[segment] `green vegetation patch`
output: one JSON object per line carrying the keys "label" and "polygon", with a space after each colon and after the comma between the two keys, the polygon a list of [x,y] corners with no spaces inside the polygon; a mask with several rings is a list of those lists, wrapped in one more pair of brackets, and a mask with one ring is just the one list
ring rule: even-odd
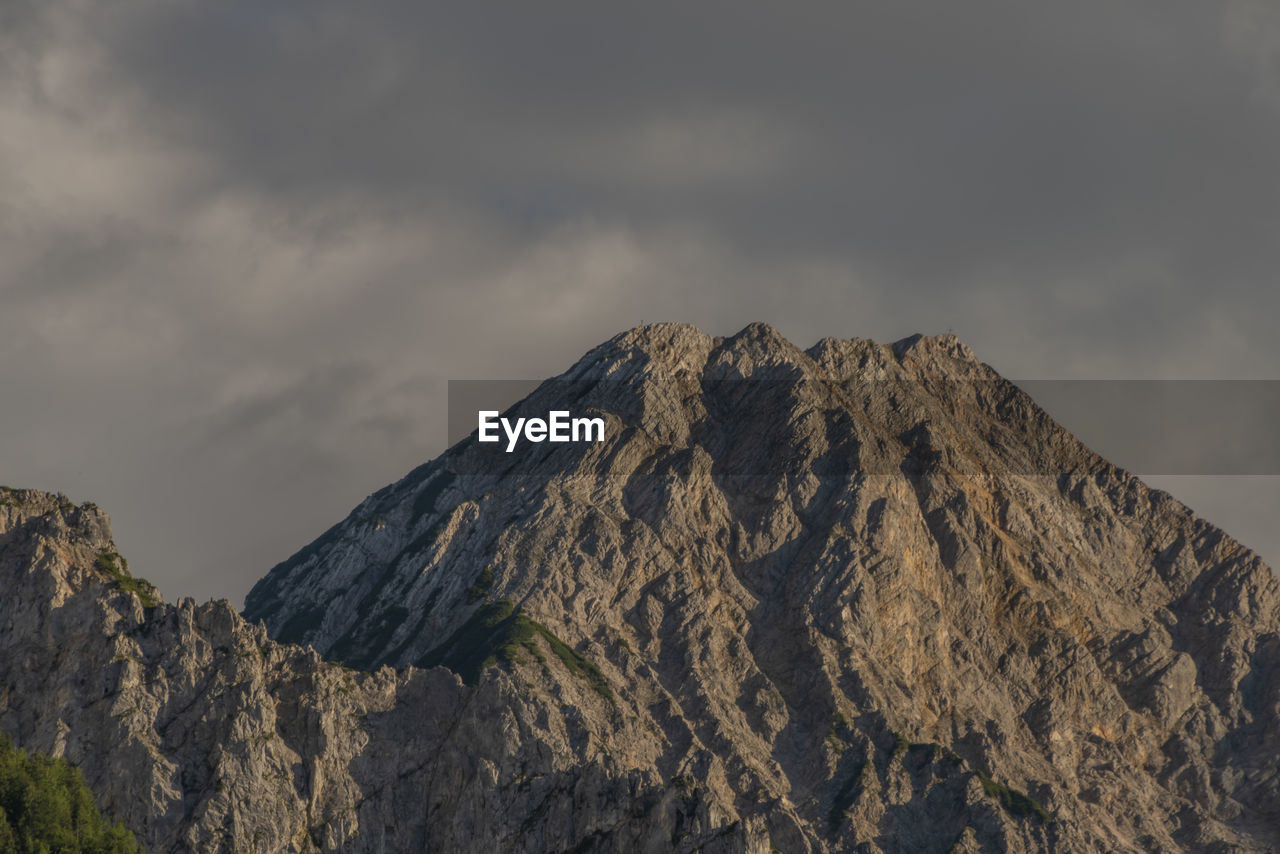
{"label": "green vegetation patch", "polygon": [[1040,804],[1026,794],[995,781],[980,769],[977,773],[984,789],[987,794],[998,799],[1004,809],[1014,816],[1032,818],[1043,824],[1050,824],[1055,820]]}
{"label": "green vegetation patch", "polygon": [[508,599],[481,605],[463,625],[441,644],[422,657],[417,664],[422,667],[444,666],[458,674],[468,686],[476,684],[482,671],[497,663],[509,668],[520,663],[520,652],[525,650],[538,661],[545,660],[537,645],[539,637],[572,674],[587,681],[596,692],[612,701],[612,692],[600,670],[553,634],[550,629],[526,615]]}
{"label": "green vegetation patch", "polygon": [[7,736],[0,736],[0,852],[19,854],[140,854],[143,850],[132,834],[120,823],[110,824],[102,818],[95,801],[78,770],[65,761],[14,749]]}
{"label": "green vegetation patch", "polygon": [[160,603],[158,589],[146,579],[135,577],[129,574],[127,561],[116,552],[103,551],[97,556],[96,567],[104,574],[114,581],[118,587],[137,596],[145,608],[156,607]]}
{"label": "green vegetation patch", "polygon": [[494,573],[490,567],[485,567],[479,575],[468,592],[467,600],[469,604],[473,604],[482,600],[489,592],[492,588],[494,583]]}

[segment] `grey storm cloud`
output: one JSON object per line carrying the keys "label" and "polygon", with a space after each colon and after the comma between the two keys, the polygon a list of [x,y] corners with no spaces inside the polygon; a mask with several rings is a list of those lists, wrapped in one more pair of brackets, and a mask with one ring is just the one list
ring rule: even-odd
{"label": "grey storm cloud", "polygon": [[[823,336],[891,338],[952,329],[1006,376],[1032,378],[1275,379],[1280,362],[1271,319],[1280,315],[1280,11],[1266,2],[915,3],[542,3],[493,8],[477,4],[288,2],[14,2],[0,10],[0,426],[0,479],[97,500],[113,514],[123,550],[170,595],[241,597],[251,582],[370,493],[444,447],[446,380],[556,374],[592,345],[642,320],[681,319],[722,335],[762,318],[803,346]],[[1275,478],[1251,479],[1247,497],[1224,479],[1180,478],[1168,488],[1275,560],[1280,542],[1254,511],[1262,491],[1280,508]]]}

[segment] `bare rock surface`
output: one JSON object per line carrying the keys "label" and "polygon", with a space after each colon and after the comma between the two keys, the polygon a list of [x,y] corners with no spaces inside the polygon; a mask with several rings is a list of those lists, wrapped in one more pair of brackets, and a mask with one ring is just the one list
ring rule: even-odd
{"label": "bare rock surface", "polygon": [[466,442],[369,498],[321,538],[269,573],[250,593],[243,618],[225,603],[165,605],[118,567],[103,514],[43,493],[11,490],[0,497],[0,725],[22,745],[68,756],[153,851],[346,851],[1273,851],[1280,848],[1280,611],[1276,578],[1257,556],[1171,499],[1090,452],[950,335],[893,343],[828,339],[802,351],[762,324],[723,340],[679,324],[657,324],[618,335],[522,402],[522,413],[566,409],[607,419],[605,443],[533,446],[503,457]]}

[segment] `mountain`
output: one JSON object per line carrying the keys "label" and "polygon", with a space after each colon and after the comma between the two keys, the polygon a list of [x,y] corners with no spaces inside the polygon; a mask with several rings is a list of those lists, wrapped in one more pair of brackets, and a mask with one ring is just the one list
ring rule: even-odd
{"label": "mountain", "polygon": [[71,759],[153,851],[290,851],[1273,851],[1280,847],[1280,599],[1275,576],[1254,554],[1177,502],[1093,454],[950,335],[892,343],[828,339],[802,351],[762,324],[721,339],[680,324],[657,324],[615,336],[512,408],[512,416],[566,410],[605,419],[605,441],[501,448],[466,440],[377,494],[255,586],[240,617],[224,603],[165,605],[121,565],[100,512],[36,492],[11,492],[0,521],[0,645],[0,726],[22,744]]}
{"label": "mountain", "polygon": [[[602,761],[586,743],[583,722],[564,704],[586,699],[577,679],[564,674],[554,696],[496,676],[471,689],[447,669],[361,672],[322,661],[312,649],[272,642],[261,626],[246,623],[226,602],[164,604],[148,584],[131,576],[114,546],[106,517],[94,504],[75,505],[61,495],[3,488],[0,505],[0,728],[22,747],[68,760],[79,768],[107,814],[122,819],[150,852],[275,854],[281,852],[556,851],[586,843],[584,850],[664,852],[677,837],[708,851],[739,851],[743,830],[730,831],[705,794]],[[516,782],[498,774],[513,762],[522,770]]]}

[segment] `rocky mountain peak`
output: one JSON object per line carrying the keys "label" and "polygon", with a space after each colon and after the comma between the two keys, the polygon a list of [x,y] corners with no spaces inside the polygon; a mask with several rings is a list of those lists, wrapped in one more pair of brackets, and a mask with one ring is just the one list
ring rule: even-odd
{"label": "rocky mountain peak", "polygon": [[[762,324],[721,339],[680,324],[655,324],[617,335],[511,408],[512,415],[564,408],[606,421],[602,442],[481,449],[473,436],[368,498],[323,536],[268,573],[246,598],[245,619],[223,606],[151,606],[92,587],[91,568],[107,545],[50,503],[42,513],[1,516],[4,580],[20,593],[3,602],[4,644],[19,651],[4,665],[0,723],[29,742],[115,758],[99,768],[150,781],[150,797],[130,808],[164,850],[229,850],[929,851],[1271,851],[1280,845],[1280,588],[1259,557],[1173,500],[1092,453],[952,336],[910,337],[891,345],[828,338],[802,351]],[[60,600],[36,582],[49,572],[86,581]],[[73,626],[82,658],[68,660],[53,641]],[[39,529],[62,524],[58,548],[37,549]]]}
{"label": "rocky mountain peak", "polygon": [[97,596],[123,595],[138,600],[140,605],[153,605],[161,601],[159,592],[150,583],[130,575],[127,562],[118,552],[113,539],[109,517],[94,503],[75,504],[66,495],[0,486],[0,559],[28,566],[28,578],[55,606],[83,590]]}
{"label": "rocky mountain peak", "polygon": [[[1276,581],[1255,555],[1084,447],[953,336],[912,336],[890,345],[826,339],[803,351],[761,323],[722,339],[677,324],[655,324],[616,336],[516,407],[532,413],[556,406],[602,414],[610,424],[606,442],[588,447],[542,447],[493,469],[463,465],[475,449],[465,443],[370,498],[314,545],[272,570],[246,598],[246,613],[280,639],[311,644],[324,655],[364,667],[450,664],[483,681],[463,651],[522,614],[583,660],[582,670],[660,732],[652,754],[684,757],[667,768],[697,768],[714,790],[738,805],[748,791],[786,803],[809,846],[857,812],[843,738],[864,738],[863,762],[890,733],[955,754],[961,767],[994,774],[1101,847],[1182,846],[1197,838],[1242,839],[1234,823],[1275,786],[1216,753],[1213,744],[1235,729],[1274,739],[1274,701],[1243,700],[1241,685],[1270,684],[1272,670],[1256,650],[1276,644]],[[1216,772],[1226,761],[1240,782],[1201,799],[1178,781]],[[1174,804],[1197,818],[1169,819]]]}

